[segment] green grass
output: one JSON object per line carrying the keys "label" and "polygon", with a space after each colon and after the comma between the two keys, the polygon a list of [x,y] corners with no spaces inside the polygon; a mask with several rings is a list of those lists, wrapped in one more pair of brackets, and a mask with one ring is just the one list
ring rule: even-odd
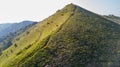
{"label": "green grass", "polygon": [[[56,67],[87,67],[91,66],[93,67],[102,65],[103,67],[107,67],[108,65],[116,67],[118,65],[119,57],[120,59],[118,52],[120,51],[119,46],[120,34],[120,25],[117,24],[102,17],[98,15],[88,11],[84,9],[79,7],[72,4],[70,4],[63,8],[64,9],[58,11],[53,15],[48,18],[47,18],[41,22],[19,36],[13,41],[14,43],[11,47],[4,51],[2,55],[0,57],[0,67],[43,67],[47,66]],[[17,38],[20,38],[20,40],[16,41]],[[13,52],[12,53],[9,51],[13,50]],[[29,34],[25,34],[28,32],[29,30]],[[17,47],[14,46],[16,43]],[[7,53],[7,57],[6,55]]]}
{"label": "green grass", "polygon": [[[43,39],[47,37],[56,30],[68,19],[72,12],[73,11],[71,11],[64,13],[64,9],[65,10],[67,9],[65,8],[63,9],[62,10],[58,12],[46,19],[41,22],[30,29],[24,33],[17,37],[16,38],[13,42],[14,42],[14,44],[3,52],[2,56],[0,56],[0,66],[5,67],[11,67],[15,66],[15,64],[19,63],[24,58],[30,54],[39,46],[41,45],[39,44]],[[25,48],[29,46],[31,45],[32,46],[27,49]],[[10,50],[14,50],[13,51],[11,54]],[[19,38],[21,39],[17,41],[16,39],[17,39]],[[17,46],[16,48],[14,45],[15,43]],[[25,34],[28,32],[29,30],[29,34]],[[64,16],[60,14],[63,13],[64,15]],[[8,56],[5,56],[6,55]]]}
{"label": "green grass", "polygon": [[[89,65],[93,66],[97,66],[103,65],[103,67],[105,67],[108,65],[115,66],[119,63],[118,62],[114,63],[119,57],[120,56],[118,54],[115,54],[120,49],[116,50],[117,45],[118,46],[119,46],[118,41],[119,43],[120,30],[120,26],[113,22],[107,20],[98,15],[92,13],[87,11],[82,10],[77,7],[74,14],[70,17],[69,18],[54,34],[52,34],[49,40],[49,41],[45,47],[46,48],[40,49],[38,50],[33,57],[29,59],[20,67],[29,67],[29,65],[35,67],[43,67],[49,65],[53,67],[85,67]],[[84,12],[80,13],[78,13],[82,11]],[[113,62],[110,64],[108,63]],[[112,56],[112,60],[111,58]]]}

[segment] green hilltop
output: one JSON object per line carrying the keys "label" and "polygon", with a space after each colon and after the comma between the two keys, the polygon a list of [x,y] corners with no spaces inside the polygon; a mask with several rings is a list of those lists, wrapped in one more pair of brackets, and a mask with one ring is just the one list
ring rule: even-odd
{"label": "green hilltop", "polygon": [[119,67],[119,60],[120,56],[119,54],[120,48],[119,50],[120,40],[120,25],[104,18],[101,16],[91,12],[78,6],[73,4],[69,4],[62,9],[57,11],[56,13],[49,17],[45,19],[41,22],[31,27],[31,28],[15,38],[13,41],[13,45],[4,51],[2,53],[0,57],[0,67],[111,67]]}

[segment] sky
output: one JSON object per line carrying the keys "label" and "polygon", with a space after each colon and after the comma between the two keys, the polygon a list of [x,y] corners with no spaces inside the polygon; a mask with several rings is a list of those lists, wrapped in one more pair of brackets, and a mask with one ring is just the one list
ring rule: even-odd
{"label": "sky", "polygon": [[20,22],[26,20],[37,21],[41,21],[46,18],[53,14],[59,9],[63,8],[64,6],[68,4],[73,3],[82,7],[95,13],[103,15],[113,14],[117,16],[120,16],[120,8],[119,6],[120,0],[0,0],[0,24],[3,23],[11,23]]}

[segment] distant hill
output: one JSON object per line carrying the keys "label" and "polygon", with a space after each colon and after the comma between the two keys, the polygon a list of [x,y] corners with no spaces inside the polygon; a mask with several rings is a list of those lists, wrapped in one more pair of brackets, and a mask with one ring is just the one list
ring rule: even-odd
{"label": "distant hill", "polygon": [[17,23],[5,24],[1,24],[0,27],[2,27],[2,30],[0,30],[0,36],[3,36],[8,34],[11,33],[15,32],[20,29],[28,25],[33,23],[33,21],[22,21],[24,22]]}
{"label": "distant hill", "polygon": [[11,45],[12,45],[12,39],[20,34],[26,30],[30,27],[34,25],[35,23],[36,25],[36,22],[30,21],[22,21],[24,22],[16,23],[10,23],[4,24],[0,24],[0,48],[3,50],[7,48]]}
{"label": "distant hill", "polygon": [[27,30],[23,33],[16,37],[15,38],[12,42],[12,46],[11,46],[7,49],[1,53],[0,60],[0,67],[120,67],[119,60],[120,62],[120,25],[99,15],[89,11],[76,5],[72,4],[69,4],[62,9],[57,11],[56,13],[49,17],[45,19],[41,22],[35,25]]}
{"label": "distant hill", "polygon": [[105,15],[104,16],[105,18],[109,20],[113,21],[120,24],[120,17],[113,15],[107,15],[109,16]]}
{"label": "distant hill", "polygon": [[13,24],[7,23],[3,24],[0,24],[0,31],[1,31],[7,28]]}

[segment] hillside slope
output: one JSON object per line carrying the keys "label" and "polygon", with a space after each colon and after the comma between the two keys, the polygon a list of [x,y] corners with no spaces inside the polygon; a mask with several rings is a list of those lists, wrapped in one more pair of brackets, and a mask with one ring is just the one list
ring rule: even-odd
{"label": "hillside slope", "polygon": [[4,29],[0,31],[0,36],[4,36],[10,33],[16,32],[18,30],[24,27],[33,23],[33,21],[23,21],[19,23],[12,23],[10,24],[6,27],[5,28],[6,25],[7,24],[3,25],[5,24],[1,24],[4,26]]}
{"label": "hillside slope", "polygon": [[[13,45],[11,47],[4,51],[0,57],[0,63],[1,61],[0,66],[3,67],[13,67],[22,60],[26,57],[30,57],[28,56],[32,55],[32,53],[36,53],[33,51],[36,51],[38,48],[39,47],[41,46],[42,48],[42,45],[40,45],[41,41],[42,41],[51,34],[55,32],[58,28],[59,29],[60,26],[69,19],[70,15],[72,14],[74,9],[70,7],[74,7],[75,6],[70,6],[67,8],[65,8],[56,12],[56,13],[48,18],[47,18],[41,22],[37,24],[25,32],[19,36],[15,38],[16,39],[12,41],[14,42]],[[70,12],[65,11],[67,10]]]}
{"label": "hillside slope", "polygon": [[7,23],[4,24],[0,24],[0,31],[5,30],[3,29],[7,28],[13,24]]}
{"label": "hillside slope", "polygon": [[[44,20],[40,23],[31,28],[19,36],[13,41],[14,43],[11,47],[4,51],[0,57],[0,66],[3,67],[119,67],[119,57],[120,59],[119,51],[120,51],[119,47],[120,43],[119,44],[120,38],[120,25],[117,24],[102,17],[98,15],[88,11],[78,6],[71,4],[70,4],[63,8],[63,9],[56,12],[55,14]],[[20,40],[15,40],[18,39]]]}
{"label": "hillside slope", "polygon": [[24,22],[17,23],[3,24],[0,25],[1,29],[0,30],[0,48],[3,50],[7,48],[11,45],[12,45],[12,39],[20,34],[29,28],[36,24],[36,22],[30,21],[22,21]]}
{"label": "hillside slope", "polygon": [[102,17],[105,17],[107,19],[117,23],[120,24],[120,17],[112,15],[107,15],[109,16],[105,15]]}

